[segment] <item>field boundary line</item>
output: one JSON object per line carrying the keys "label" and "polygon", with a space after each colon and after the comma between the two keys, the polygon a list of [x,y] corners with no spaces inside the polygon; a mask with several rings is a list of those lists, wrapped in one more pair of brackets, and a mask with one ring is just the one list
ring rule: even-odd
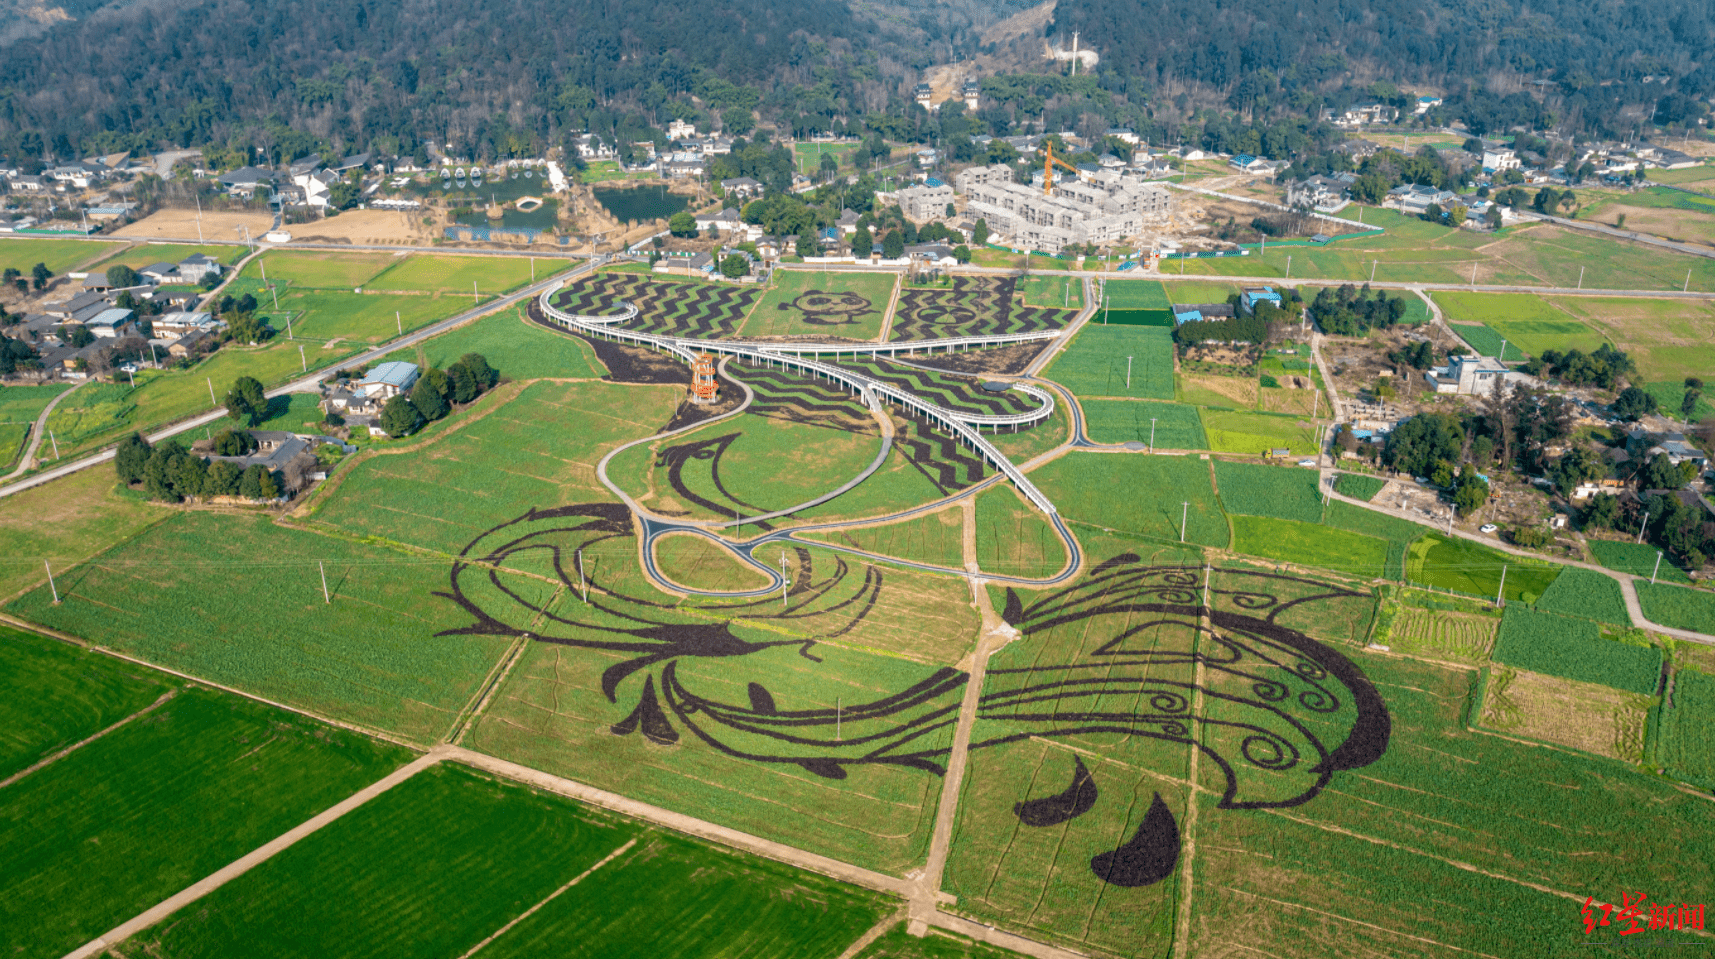
{"label": "field boundary line", "polygon": [[637,800],[590,785],[459,746],[436,747],[448,759],[494,775],[701,839],[770,859],[904,899],[910,896],[913,885],[908,881],[791,846]]}
{"label": "field boundary line", "polygon": [[152,703],[85,738],[58,751],[40,760],[34,764],[0,781],[0,788],[4,788],[53,763],[74,751],[111,733],[162,705],[176,696],[179,690],[175,688],[166,691]]}
{"label": "field boundary line", "polygon": [[883,918],[863,934],[840,954],[836,959],[855,959],[870,945],[876,941],[895,925],[902,921],[902,910],[896,910]]}
{"label": "field boundary line", "polygon": [[1459,952],[1491,959],[1504,959],[1506,958],[1460,947],[1334,913],[1299,904],[1274,899],[1254,893],[1222,885],[1223,890],[1277,905],[1297,909],[1419,942],[1450,949]]}
{"label": "field boundary line", "polygon": [[[487,707],[491,704],[499,689],[514,667],[522,658],[531,641],[530,633],[525,632],[515,639],[512,647],[505,656],[497,663],[496,670],[491,672],[474,703],[457,723],[449,742],[455,745],[462,743],[465,737],[475,725]],[[562,585],[549,600],[550,605],[565,591]]]}
{"label": "field boundary line", "polygon": [[201,899],[348,813],[445,758],[445,748],[437,748],[411,762],[192,885],[66,955],[63,959],[89,959],[168,918],[181,909]]}
{"label": "field boundary line", "polygon": [[897,309],[897,304],[903,285],[904,271],[895,273],[895,278],[889,302],[883,317],[883,322],[881,330],[876,342],[887,343],[890,336]]}
{"label": "field boundary line", "polygon": [[[1189,944],[1193,915],[1194,860],[1196,849],[1195,833],[1199,771],[1200,744],[1192,743],[1187,773],[1189,784],[1185,820],[1182,832],[1182,850],[1180,860],[1180,887],[1178,899],[1178,915],[1175,920],[1172,953],[1175,957],[1191,955]],[[1194,658],[1196,662],[1193,683],[1192,715],[1202,716],[1205,705],[1203,691],[1206,676],[1204,662],[1195,652],[1204,632],[1212,633],[1209,608],[1205,605],[1200,614],[1200,629],[1193,641]],[[1212,564],[1206,559],[1204,577],[1206,590],[1210,585]]]}
{"label": "field boundary line", "polygon": [[458,959],[467,959],[529,917],[603,866],[632,849],[638,842],[638,838],[632,838],[565,884],[554,891],[461,955]]}

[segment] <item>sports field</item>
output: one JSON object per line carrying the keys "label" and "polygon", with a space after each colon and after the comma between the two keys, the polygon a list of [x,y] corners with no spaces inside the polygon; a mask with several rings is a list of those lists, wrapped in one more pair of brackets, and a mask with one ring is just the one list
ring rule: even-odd
{"label": "sports field", "polygon": [[0,271],[7,268],[16,269],[25,278],[31,278],[33,266],[41,262],[57,276],[83,264],[98,262],[114,251],[123,248],[119,243],[65,239],[6,237],[0,239]]}
{"label": "sports field", "polygon": [[0,936],[19,957],[58,957],[205,876],[390,771],[408,757],[407,751],[252,701],[204,689],[178,688],[174,697],[148,714],[7,786],[0,798],[0,891]]}
{"label": "sports field", "polygon": [[1137,326],[1102,326],[1092,322],[1077,333],[1071,344],[1045,369],[1044,377],[1060,383],[1080,397],[1128,397],[1138,399],[1172,400],[1174,360],[1171,331],[1165,328]]}
{"label": "sports field", "polygon": [[1158,449],[1200,450],[1209,448],[1196,408],[1184,404],[1138,400],[1085,399],[1080,401],[1086,433],[1093,442],[1105,444],[1140,442],[1148,445],[1152,440]]}
{"label": "sports field", "polygon": [[795,271],[776,271],[774,283],[738,330],[743,338],[761,338],[792,335],[808,335],[860,340],[875,340],[881,335],[884,320],[898,275],[893,273],[811,272]]}
{"label": "sports field", "polygon": [[[1448,321],[1481,324],[1505,339],[1509,343],[1508,359],[1517,359],[1510,347],[1516,347],[1527,355],[1538,356],[1548,350],[1568,351],[1576,348],[1591,353],[1605,342],[1604,338],[1551,301],[1533,294],[1494,294],[1441,291],[1433,295]],[[1464,336],[1469,327],[1455,326],[1454,331]],[[1498,343],[1483,355],[1492,355]],[[1479,350],[1488,344],[1473,343]]]}

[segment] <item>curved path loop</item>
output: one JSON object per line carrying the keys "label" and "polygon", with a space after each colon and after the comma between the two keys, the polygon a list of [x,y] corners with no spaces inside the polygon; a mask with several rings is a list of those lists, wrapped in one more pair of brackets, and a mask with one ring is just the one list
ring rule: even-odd
{"label": "curved path loop", "polygon": [[40,413],[31,428],[30,442],[20,459],[16,469],[0,479],[0,483],[12,479],[25,473],[32,467],[37,453],[46,433],[46,424],[50,416],[60,402],[84,384],[80,381],[54,397]]}
{"label": "curved path loop", "polygon": [[[1070,579],[1081,565],[1082,552],[1051,501],[981,434],[984,426],[997,433],[1004,426],[1036,425],[1050,419],[1056,406],[1054,392],[1039,384],[1014,380],[1015,388],[1038,402],[1034,408],[1014,415],[951,410],[894,385],[811,357],[828,354],[867,355],[945,351],[1067,337],[1069,330],[872,344],[707,340],[647,334],[624,327],[639,314],[634,305],[624,302],[619,313],[604,315],[567,313],[551,304],[558,283],[539,294],[541,313],[570,331],[639,345],[670,353],[689,363],[699,351],[723,354],[719,375],[744,389],[744,401],[732,411],[671,432],[642,438],[614,448],[597,463],[597,478],[637,516],[643,530],[639,543],[641,565],[651,581],[672,591],[719,598],[764,596],[788,587],[788,577],[752,555],[762,545],[787,541],[927,571],[966,575],[966,570],[911,562],[828,543],[797,539],[797,534],[896,521],[940,509],[992,486],[1002,477],[992,477],[949,497],[888,515],[774,531],[748,541],[732,542],[713,533],[795,513],[831,500],[862,483],[879,470],[891,452],[893,435],[886,404],[916,411],[984,457],[1052,522],[1067,549],[1068,563],[1052,577],[1041,579],[995,576],[983,578],[1022,585],[1053,586]],[[761,515],[724,520],[686,520],[664,517],[647,510],[607,476],[607,465],[627,449],[688,432],[743,412],[755,400],[753,391],[729,375],[728,366],[733,360],[798,371],[816,378],[840,383],[862,399],[882,427],[882,448],[867,468],[837,488],[808,501]],[[670,532],[703,536],[769,578],[769,585],[760,589],[722,592],[691,589],[667,579],[654,563],[654,542]]]}

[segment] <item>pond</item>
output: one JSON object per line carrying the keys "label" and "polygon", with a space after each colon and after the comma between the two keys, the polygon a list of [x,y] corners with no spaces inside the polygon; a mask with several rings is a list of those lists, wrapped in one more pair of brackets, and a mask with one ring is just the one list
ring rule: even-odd
{"label": "pond", "polygon": [[669,193],[665,184],[637,187],[607,187],[597,186],[593,188],[595,199],[617,219],[623,222],[630,223],[646,220],[667,218],[684,209],[688,204],[688,197]]}
{"label": "pond", "polygon": [[558,200],[546,197],[541,206],[529,211],[521,211],[510,206],[505,209],[499,223],[487,219],[485,208],[480,207],[456,214],[453,218],[458,224],[474,226],[498,226],[504,228],[527,228],[543,230],[556,226]]}

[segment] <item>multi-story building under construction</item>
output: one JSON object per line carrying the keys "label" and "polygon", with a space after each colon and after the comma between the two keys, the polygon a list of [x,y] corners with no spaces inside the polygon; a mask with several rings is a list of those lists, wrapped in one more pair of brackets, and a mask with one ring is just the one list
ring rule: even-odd
{"label": "multi-story building under construction", "polygon": [[991,232],[1003,234],[1015,244],[1043,252],[1057,252],[1070,244],[1113,244],[1142,231],[1144,215],[1167,211],[1171,197],[1165,189],[1105,170],[1056,181],[1051,194],[1016,182],[1011,168],[997,165],[967,169],[955,177],[955,186],[967,199],[967,215],[985,220]]}

